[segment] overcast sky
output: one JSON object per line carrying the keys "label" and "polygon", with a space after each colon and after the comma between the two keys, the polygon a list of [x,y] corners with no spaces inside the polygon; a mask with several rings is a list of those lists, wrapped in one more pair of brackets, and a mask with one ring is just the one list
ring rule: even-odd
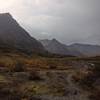
{"label": "overcast sky", "polygon": [[49,38],[47,39],[55,38],[59,40],[64,43],[69,44],[77,42],[80,43],[87,43],[100,44],[100,0],[0,0],[0,12],[10,12],[15,19],[34,37],[38,38],[36,39],[40,39]]}

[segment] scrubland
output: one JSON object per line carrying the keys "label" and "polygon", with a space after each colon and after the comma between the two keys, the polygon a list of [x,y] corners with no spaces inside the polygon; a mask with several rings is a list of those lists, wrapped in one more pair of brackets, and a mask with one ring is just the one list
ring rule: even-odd
{"label": "scrubland", "polygon": [[0,53],[0,100],[100,100],[99,98],[100,90],[100,57],[86,57],[82,58],[74,57],[65,57],[61,58],[51,57],[44,57],[35,55],[33,56],[29,56],[24,54],[10,53]]}

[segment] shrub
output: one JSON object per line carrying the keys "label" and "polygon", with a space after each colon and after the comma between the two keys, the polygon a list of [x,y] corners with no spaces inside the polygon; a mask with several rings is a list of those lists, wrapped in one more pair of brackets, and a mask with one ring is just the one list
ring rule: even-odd
{"label": "shrub", "polygon": [[33,80],[38,81],[42,80],[38,72],[32,71],[31,73],[30,71],[29,80]]}
{"label": "shrub", "polygon": [[25,68],[23,63],[19,62],[17,62],[17,63],[14,67],[13,69],[12,67],[12,71],[17,72],[21,72],[25,71]]}

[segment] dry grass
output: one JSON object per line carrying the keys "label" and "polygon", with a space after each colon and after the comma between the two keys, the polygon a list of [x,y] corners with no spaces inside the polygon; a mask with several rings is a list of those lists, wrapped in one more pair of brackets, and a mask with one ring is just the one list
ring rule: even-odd
{"label": "dry grass", "polygon": [[[98,100],[100,92],[100,89],[94,85],[95,81],[93,78],[98,79],[100,78],[100,62],[99,57],[89,58],[75,58],[71,57],[61,58],[54,58],[35,56],[29,56],[21,54],[9,53],[5,53],[7,54],[0,54],[0,72],[3,68],[5,72],[5,68],[7,72],[8,69],[8,73],[0,73],[0,95],[2,94],[6,95],[11,96],[12,100],[21,100],[16,97],[24,98],[33,97],[31,96],[38,95],[42,95],[46,94],[47,95],[60,96],[64,95],[65,92],[66,94],[65,88],[68,85],[65,80],[66,80],[67,76],[70,73],[65,74],[65,77],[63,71],[62,74],[59,74],[59,72],[53,75],[52,70],[60,71],[64,70],[65,71],[70,71],[67,69],[72,69],[73,71],[72,83],[73,82],[79,86],[79,88],[83,89],[83,91],[87,91],[91,94],[89,98],[91,98],[91,100]],[[94,61],[97,66],[91,69],[85,69],[81,67],[82,68],[78,69],[79,67],[75,69],[75,66],[73,62],[74,62],[79,65],[81,61],[85,62],[94,63]],[[44,79],[43,77],[44,73],[42,75],[36,72],[36,70],[42,70],[51,71],[50,75],[48,74],[47,76],[47,74],[44,76],[49,78],[45,80],[49,83],[45,83]],[[23,78],[21,80],[17,77],[22,76],[19,78]],[[24,81],[23,76],[26,76]],[[50,82],[48,82],[49,79]],[[73,65],[74,67],[72,67]],[[10,98],[9,100],[11,100]]]}
{"label": "dry grass", "polygon": [[38,69],[67,69],[69,67],[71,67],[66,65],[68,65],[67,62],[68,61],[66,57],[66,59],[56,58],[49,58],[45,57],[35,56],[30,57],[25,55],[13,54],[14,53],[10,54],[4,54],[0,55],[0,67],[6,67],[10,69],[14,69],[15,67],[22,66],[27,69],[29,68]]}

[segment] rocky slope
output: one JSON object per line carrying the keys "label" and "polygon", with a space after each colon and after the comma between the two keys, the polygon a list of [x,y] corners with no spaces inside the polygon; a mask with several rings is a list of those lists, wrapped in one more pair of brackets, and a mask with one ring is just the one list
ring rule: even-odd
{"label": "rocky slope", "polygon": [[66,45],[59,42],[58,40],[54,39],[50,40],[46,39],[44,40],[40,40],[40,41],[44,46],[46,49],[47,50],[52,53],[59,54],[67,55],[80,56],[96,56],[100,55],[100,46],[99,45],[95,45],[83,44],[76,43],[71,45]]}
{"label": "rocky slope", "polygon": [[44,48],[41,43],[29,35],[28,32],[25,31],[16,21],[17,20],[14,20],[12,16],[8,13],[2,13],[4,14],[0,14],[0,47],[7,48],[5,47],[9,48],[13,48],[27,52],[44,52]]}
{"label": "rocky slope", "polygon": [[82,54],[78,51],[74,49],[67,47],[67,45],[60,43],[58,40],[54,39],[50,40],[46,39],[44,40],[40,40],[40,41],[44,46],[46,50],[52,53],[57,54],[66,55],[77,56],[81,56]]}

